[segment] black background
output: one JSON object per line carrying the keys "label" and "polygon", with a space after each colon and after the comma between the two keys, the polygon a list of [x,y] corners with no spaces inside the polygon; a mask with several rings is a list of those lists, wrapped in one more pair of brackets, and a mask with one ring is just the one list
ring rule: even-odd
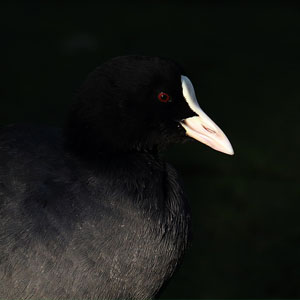
{"label": "black background", "polygon": [[195,87],[200,106],[227,134],[235,150],[233,157],[216,152],[199,143],[175,145],[165,153],[166,159],[176,166],[183,176],[193,213],[193,243],[180,268],[161,295],[162,298],[300,298],[300,220],[299,155],[300,43],[300,10],[289,2],[268,4],[264,3],[224,4],[216,2],[205,4],[195,1],[163,1],[141,2],[127,1],[43,3],[20,3],[11,1],[0,5],[2,63],[0,125],[25,121],[61,126],[73,94],[89,72],[104,61],[115,56],[130,54],[158,55],[173,58],[185,67]]}

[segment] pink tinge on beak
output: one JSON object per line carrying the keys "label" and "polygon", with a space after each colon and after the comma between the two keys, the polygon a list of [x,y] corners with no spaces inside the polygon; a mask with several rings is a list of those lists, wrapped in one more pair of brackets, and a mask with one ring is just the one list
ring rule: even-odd
{"label": "pink tinge on beak", "polygon": [[233,149],[228,139],[219,127],[214,123],[213,129],[209,127],[202,121],[200,117],[196,116],[181,121],[181,125],[185,128],[187,135],[197,140],[218,151],[231,155],[235,154],[234,153]]}
{"label": "pink tinge on beak", "polygon": [[186,76],[181,76],[183,92],[184,97],[187,102],[189,107],[198,115],[193,117],[182,120],[181,124],[186,131],[186,134],[191,137],[198,141],[203,143],[216,150],[233,156],[234,152],[233,149],[228,139],[221,129],[208,117],[200,107],[197,101],[192,83]]}

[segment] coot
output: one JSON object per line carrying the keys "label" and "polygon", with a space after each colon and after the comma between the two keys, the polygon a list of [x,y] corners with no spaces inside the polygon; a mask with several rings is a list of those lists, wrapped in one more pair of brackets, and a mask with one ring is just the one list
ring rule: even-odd
{"label": "coot", "polygon": [[0,299],[149,299],[155,296],[165,281],[171,276],[188,244],[190,219],[188,205],[176,170],[159,156],[160,150],[171,143],[181,142],[193,138],[215,149],[230,154],[234,153],[227,138],[217,125],[202,111],[197,102],[192,84],[181,67],[171,60],[156,57],[134,56],[125,56],[110,60],[91,73],[76,95],[76,99],[63,130],[43,126],[13,125],[2,128],[0,134]]}

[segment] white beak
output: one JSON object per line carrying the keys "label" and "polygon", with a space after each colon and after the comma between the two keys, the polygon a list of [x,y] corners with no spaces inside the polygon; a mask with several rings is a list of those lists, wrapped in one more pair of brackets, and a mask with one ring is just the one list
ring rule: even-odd
{"label": "white beak", "polygon": [[198,115],[193,117],[182,120],[181,123],[185,130],[187,135],[205,144],[218,151],[231,155],[235,154],[234,153],[233,149],[228,139],[221,129],[208,117],[200,107],[197,101],[194,89],[192,84],[188,77],[184,76],[181,76],[183,95],[187,103],[191,109],[193,111]]}

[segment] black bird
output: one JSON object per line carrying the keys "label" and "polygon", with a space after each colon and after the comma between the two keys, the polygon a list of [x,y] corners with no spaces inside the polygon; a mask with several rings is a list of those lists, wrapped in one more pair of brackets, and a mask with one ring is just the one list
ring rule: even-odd
{"label": "black bird", "polygon": [[199,107],[192,84],[181,67],[171,60],[156,57],[134,56],[125,56],[110,60],[91,73],[76,95],[76,100],[71,110],[64,130],[46,127],[26,125],[12,125],[0,129],[0,299],[149,299],[155,296],[165,281],[171,276],[187,246],[189,238],[189,210],[178,175],[174,168],[162,160],[159,151],[170,143],[185,141],[191,137],[215,149],[233,155],[232,147],[224,134]]}

